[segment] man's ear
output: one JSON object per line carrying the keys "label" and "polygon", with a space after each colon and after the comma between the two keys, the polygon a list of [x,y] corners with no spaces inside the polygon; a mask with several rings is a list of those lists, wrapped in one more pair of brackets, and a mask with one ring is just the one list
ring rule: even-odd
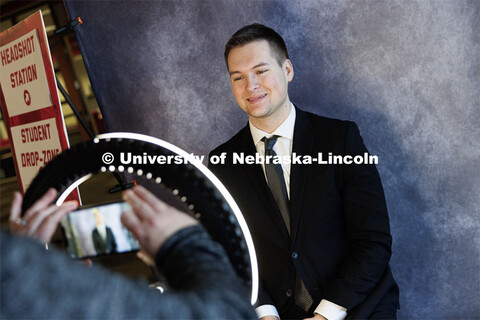
{"label": "man's ear", "polygon": [[285,71],[288,82],[291,82],[293,79],[294,73],[293,66],[290,60],[288,59],[286,59],[283,64],[283,70]]}

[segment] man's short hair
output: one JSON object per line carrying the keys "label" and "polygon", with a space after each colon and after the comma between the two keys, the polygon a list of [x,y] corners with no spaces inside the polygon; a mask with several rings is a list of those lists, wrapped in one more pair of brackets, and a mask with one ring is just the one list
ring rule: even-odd
{"label": "man's short hair", "polygon": [[243,27],[236,32],[228,41],[225,47],[224,57],[228,68],[228,56],[231,50],[237,47],[239,47],[258,40],[266,40],[269,44],[272,51],[275,55],[280,66],[288,57],[288,53],[286,45],[282,37],[274,30],[261,24],[255,23]]}

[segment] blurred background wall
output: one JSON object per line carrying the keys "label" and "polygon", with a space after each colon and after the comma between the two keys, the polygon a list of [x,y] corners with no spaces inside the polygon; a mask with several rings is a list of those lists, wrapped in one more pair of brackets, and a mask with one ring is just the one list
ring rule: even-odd
{"label": "blurred background wall", "polygon": [[384,184],[390,216],[393,239],[392,269],[401,290],[401,308],[398,318],[419,319],[480,319],[480,216],[480,151],[479,138],[480,100],[479,96],[480,58],[480,0],[356,1],[339,0],[263,1],[194,0],[176,1],[89,1],[67,0],[66,5],[71,18],[80,16],[84,23],[75,29],[92,84],[108,130],[138,132],[158,137],[196,154],[203,155],[230,137],[246,124],[247,119],[233,99],[223,56],[224,44],[235,31],[246,24],[257,22],[273,27],[285,38],[295,70],[295,77],[290,86],[290,98],[299,107],[320,115],[356,121],[369,151],[380,157],[378,168]]}

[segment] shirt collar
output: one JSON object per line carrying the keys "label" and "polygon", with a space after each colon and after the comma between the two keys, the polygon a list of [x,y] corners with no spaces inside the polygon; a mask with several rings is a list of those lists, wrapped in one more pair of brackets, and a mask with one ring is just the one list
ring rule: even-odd
{"label": "shirt collar", "polygon": [[294,105],[291,102],[291,110],[288,116],[282,124],[272,133],[268,133],[264,131],[257,128],[249,121],[250,130],[253,140],[255,147],[259,143],[264,136],[269,137],[273,135],[277,135],[283,138],[286,138],[293,141],[294,125],[295,125],[296,113]]}

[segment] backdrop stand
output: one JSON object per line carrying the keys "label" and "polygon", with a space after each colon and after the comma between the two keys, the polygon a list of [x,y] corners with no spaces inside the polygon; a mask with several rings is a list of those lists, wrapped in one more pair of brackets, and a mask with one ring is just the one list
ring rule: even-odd
{"label": "backdrop stand", "polygon": [[[91,130],[87,125],[76,107],[66,91],[61,84],[57,77],[56,79],[57,86],[64,97],[77,118],[83,128],[86,132],[89,137],[92,141],[95,139],[95,136]],[[109,193],[113,193],[119,191],[131,188],[136,185],[136,181],[128,182],[126,181],[123,175],[115,171],[112,173],[119,183],[115,186],[113,188],[109,189]]]}

